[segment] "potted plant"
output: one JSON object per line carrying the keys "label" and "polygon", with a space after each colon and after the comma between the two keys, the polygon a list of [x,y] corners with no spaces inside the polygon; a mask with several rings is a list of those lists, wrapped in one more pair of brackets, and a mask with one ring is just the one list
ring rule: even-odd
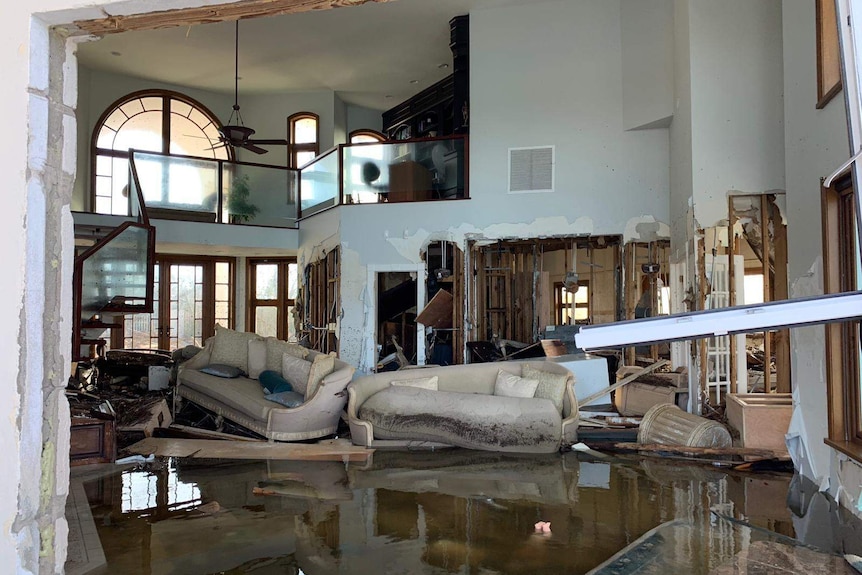
{"label": "potted plant", "polygon": [[230,223],[239,223],[246,222],[254,217],[260,210],[257,206],[249,202],[250,191],[248,174],[244,174],[238,176],[233,179],[227,201],[227,206]]}

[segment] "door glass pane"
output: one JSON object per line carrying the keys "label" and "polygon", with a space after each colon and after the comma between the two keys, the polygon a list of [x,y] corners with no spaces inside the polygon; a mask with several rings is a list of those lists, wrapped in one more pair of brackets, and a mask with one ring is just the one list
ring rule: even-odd
{"label": "door glass pane", "polygon": [[203,265],[191,265],[177,264],[170,267],[171,275],[171,288],[170,349],[175,349],[189,345],[202,345],[201,330],[201,324],[203,317],[202,289]]}
{"label": "door glass pane", "polygon": [[298,283],[297,264],[293,263],[288,265],[288,278],[287,285],[288,289],[287,298],[291,300],[295,300],[298,294]]}
{"label": "door glass pane", "polygon": [[273,300],[277,299],[278,271],[279,266],[276,264],[255,264],[256,273],[255,290],[255,298],[261,300]]}
{"label": "door glass pane", "polygon": [[159,296],[159,273],[160,267],[156,264],[154,271],[153,313],[130,314],[125,316],[123,345],[124,349],[159,349],[158,337]]}
{"label": "door glass pane", "polygon": [[216,288],[215,303],[215,322],[226,327],[231,327],[230,316],[230,264],[227,262],[216,262],[215,267]]}
{"label": "door glass pane", "polygon": [[255,313],[255,333],[264,337],[277,337],[277,306],[257,306]]}

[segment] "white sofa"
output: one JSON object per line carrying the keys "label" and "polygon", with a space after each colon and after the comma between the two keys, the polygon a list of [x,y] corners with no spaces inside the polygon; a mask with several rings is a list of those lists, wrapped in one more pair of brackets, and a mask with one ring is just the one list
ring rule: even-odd
{"label": "white sofa", "polygon": [[[371,447],[402,446],[453,446],[492,451],[530,453],[549,453],[577,440],[578,407],[573,388],[574,379],[571,373],[560,365],[544,361],[512,361],[392,371],[359,377],[348,386],[349,397],[347,410],[352,442],[357,445]],[[520,376],[525,363],[537,369],[566,376],[566,380],[561,411],[549,399],[494,396],[495,383],[499,369]],[[427,378],[437,376],[437,390],[391,385],[391,381]]]}
{"label": "white sofa", "polygon": [[[335,433],[347,401],[346,387],[352,378],[355,368],[337,359],[333,371],[322,380],[315,392],[298,407],[288,408],[267,399],[260,383],[256,380],[245,377],[228,379],[204,373],[199,370],[210,364],[214,338],[210,338],[201,352],[180,366],[175,393],[178,402],[188,400],[271,440],[280,441],[295,441],[319,438]],[[312,360],[320,353],[310,350],[307,359]]]}

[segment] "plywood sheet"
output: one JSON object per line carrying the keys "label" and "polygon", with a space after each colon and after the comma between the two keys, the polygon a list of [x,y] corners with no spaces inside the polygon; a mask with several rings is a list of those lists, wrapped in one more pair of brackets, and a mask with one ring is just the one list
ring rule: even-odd
{"label": "plywood sheet", "polygon": [[147,438],[127,448],[133,454],[173,457],[186,457],[216,459],[281,460],[352,461],[363,462],[369,458],[373,450],[355,446],[348,441],[341,440],[327,441],[314,444],[303,444],[194,439],[172,438]]}
{"label": "plywood sheet", "polygon": [[452,327],[453,297],[447,290],[440,289],[417,317],[415,322],[437,329],[447,329]]}

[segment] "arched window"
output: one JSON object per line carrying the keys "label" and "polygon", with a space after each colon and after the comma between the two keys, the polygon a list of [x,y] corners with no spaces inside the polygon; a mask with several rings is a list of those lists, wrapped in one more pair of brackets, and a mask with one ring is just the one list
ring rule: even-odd
{"label": "arched window", "polygon": [[309,112],[300,112],[292,115],[288,118],[289,136],[289,167],[299,168],[315,158],[319,152],[319,115]]}
{"label": "arched window", "polygon": [[92,137],[91,154],[91,206],[95,213],[124,215],[128,213],[128,177],[129,149],[214,159],[232,159],[233,150],[229,147],[218,146],[220,122],[216,116],[200,103],[180,93],[163,90],[145,90],[126,95],[109,106],[96,123]]}
{"label": "arched window", "polygon": [[387,139],[385,135],[377,131],[369,129],[358,129],[349,133],[349,143],[353,144],[362,143],[378,143],[385,142]]}

